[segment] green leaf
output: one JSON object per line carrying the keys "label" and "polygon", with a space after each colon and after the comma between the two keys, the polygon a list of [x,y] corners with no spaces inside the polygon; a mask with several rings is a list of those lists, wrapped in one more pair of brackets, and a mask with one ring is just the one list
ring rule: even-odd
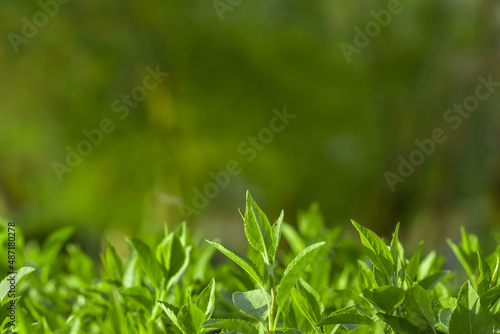
{"label": "green leaf", "polygon": [[494,271],[493,272],[491,280],[490,287],[491,288],[495,286],[496,286],[498,277],[498,273],[500,265],[500,257],[497,256],[497,259]]}
{"label": "green leaf", "polygon": [[177,320],[180,327],[186,333],[193,334],[197,334],[201,332],[202,325],[205,320],[205,315],[203,311],[198,308],[195,304],[187,304],[182,307],[177,315]]}
{"label": "green leaf", "polygon": [[450,296],[446,297],[439,297],[439,301],[442,307],[444,308],[455,309],[457,304],[457,300],[455,297],[451,297]]}
{"label": "green leaf", "polygon": [[[319,318],[315,316],[314,312],[312,311],[311,307],[308,303],[307,298],[300,292],[296,289],[294,287],[291,291],[292,303],[294,303],[302,315],[302,317],[306,319],[309,322],[310,326],[315,327],[319,320]],[[304,329],[306,329],[305,328],[301,326],[297,326]]]}
{"label": "green leaf", "polygon": [[433,250],[427,254],[427,255],[420,263],[417,275],[417,280],[421,280],[430,275],[441,270],[441,266],[440,263],[442,258],[437,258],[437,253]]}
{"label": "green leaf", "polygon": [[199,253],[198,251],[199,256],[194,264],[195,266],[195,270],[193,274],[194,279],[201,281],[205,281],[210,273],[211,268],[210,261],[213,255],[217,249],[208,245],[204,245],[199,248]]}
{"label": "green leaf", "polygon": [[420,242],[418,247],[417,249],[409,261],[406,267],[406,272],[408,276],[409,276],[411,280],[416,280],[417,278],[418,270],[420,262],[421,253],[423,246],[423,242],[424,241]]}
{"label": "green leaf", "polygon": [[263,288],[263,280],[255,264],[249,259],[244,255],[221,244],[217,242],[213,241],[205,240],[228,257],[241,267],[259,286]]}
{"label": "green leaf", "polygon": [[388,285],[380,287],[369,290],[367,289],[363,290],[363,294],[365,298],[385,312],[391,314],[395,309],[397,307],[402,304],[405,297],[405,292],[403,289],[393,286],[389,286]]}
{"label": "green leaf", "polygon": [[270,300],[270,296],[266,292],[260,289],[243,292],[235,292],[232,297],[234,305],[241,311],[253,318],[263,323],[264,323],[268,316],[268,301]]}
{"label": "green leaf", "polygon": [[474,281],[474,276],[472,270],[472,269],[467,258],[467,254],[465,254],[463,250],[451,240],[447,238],[447,241],[450,247],[459,261],[462,265],[468,276],[470,280]]}
{"label": "green leaf", "polygon": [[[285,306],[280,314],[282,314],[283,322],[283,326],[286,328],[304,328],[302,325],[307,319],[301,316],[301,311],[299,310],[299,306],[296,302],[292,302],[290,303],[286,303]],[[293,301],[293,297],[292,295],[292,299]]]}
{"label": "green leaf", "polygon": [[393,264],[394,262],[393,272],[397,274],[394,278],[394,284],[397,286],[403,286],[406,276],[406,272],[404,264],[405,259],[404,256],[404,250],[402,246],[399,242],[398,238],[400,223],[398,223],[396,227],[391,241],[390,248],[390,252],[392,256]]}
{"label": "green leaf", "polygon": [[[34,299],[24,298],[24,305],[29,312],[35,320],[40,321],[45,318],[49,326],[54,329],[59,328],[63,325],[65,320],[62,316],[58,314],[53,310],[50,309],[42,303]],[[19,310],[19,303],[16,305]]]}
{"label": "green leaf", "polygon": [[68,226],[60,229],[50,234],[44,242],[42,248],[43,260],[45,265],[48,266],[52,264],[56,258],[59,252],[63,246],[74,233],[76,229],[72,226]]}
{"label": "green leaf", "polygon": [[385,322],[390,326],[391,326],[394,331],[399,334],[421,334],[426,333],[414,325],[407,319],[395,316],[391,316],[386,314],[381,313],[377,313],[377,316]]}
{"label": "green leaf", "polygon": [[184,329],[180,324],[178,320],[177,315],[180,311],[180,310],[165,302],[157,300],[157,302],[164,311],[175,326],[180,329],[183,334],[193,334],[191,333],[186,333]]}
{"label": "green leaf", "polygon": [[[254,201],[249,192],[247,190],[246,199],[246,207],[244,223],[245,233],[250,245],[255,249],[261,253],[266,264],[270,264],[268,250],[272,248],[272,233],[270,224],[268,219],[266,216]],[[255,214],[254,207],[258,210],[258,218]]]}
{"label": "green leaf", "polygon": [[424,289],[429,290],[433,288],[440,282],[448,278],[452,277],[451,272],[446,270],[447,271],[442,271],[430,275],[420,281],[419,280],[419,285],[424,288]]}
{"label": "green leaf", "polygon": [[65,247],[69,261],[68,260],[66,264],[69,272],[73,275],[77,277],[82,280],[82,287],[87,284],[90,284],[95,279],[97,274],[94,261],[85,253],[81,250],[80,245],[70,243]]}
{"label": "green leaf", "polygon": [[312,245],[308,247],[298,254],[287,267],[285,270],[279,286],[277,290],[276,299],[280,310],[282,308],[284,303],[288,297],[292,288],[303,274],[307,268],[308,264],[314,259],[320,248],[326,242],[320,242]]}
{"label": "green leaf", "polygon": [[124,266],[124,273],[122,283],[125,288],[136,286],[141,284],[142,276],[142,271],[141,267],[139,263],[137,252],[133,252],[129,257],[126,262]]}
{"label": "green leaf", "polygon": [[222,329],[233,331],[240,333],[251,334],[257,333],[257,329],[255,325],[247,321],[239,319],[222,319],[220,320],[216,320],[215,322],[211,322],[208,327],[212,327]]}
{"label": "green leaf", "polygon": [[354,221],[351,221],[355,228],[358,230],[364,250],[368,257],[375,267],[376,267],[389,278],[390,278],[393,271],[393,265],[392,256],[387,246],[375,233],[368,229],[360,225]]}
{"label": "green leaf", "polygon": [[283,334],[302,334],[302,332],[296,329],[292,328],[284,330]]}
{"label": "green leaf", "polygon": [[201,292],[196,301],[196,305],[204,312],[206,319],[210,318],[214,310],[215,304],[215,279],[212,279],[208,286]]}
{"label": "green leaf", "polygon": [[314,323],[316,323],[320,320],[325,308],[317,291],[304,280],[301,277],[297,283],[297,289],[305,298],[307,302],[308,307],[311,311],[314,316]]}
{"label": "green leaf", "polygon": [[124,269],[123,262],[121,258],[117,252],[115,248],[107,238],[105,241],[104,257],[103,260],[106,270],[110,276],[119,281],[122,281],[124,273]]}
{"label": "green leaf", "polygon": [[120,290],[120,294],[131,299],[135,301],[140,305],[147,311],[151,310],[154,304],[154,300],[150,290],[142,286],[135,286],[133,287],[127,288],[121,291]]}
{"label": "green leaf", "polygon": [[376,283],[373,275],[372,270],[367,264],[359,259],[356,260],[358,267],[358,281],[362,284],[361,286],[369,288],[373,287]]}
{"label": "green leaf", "polygon": [[405,302],[405,309],[408,315],[407,318],[409,320],[418,327],[422,328],[426,328],[434,333],[434,314],[432,308],[431,300],[427,292],[424,288],[419,285],[415,285],[407,292]]}
{"label": "green leaf", "polygon": [[334,312],[329,316],[323,320],[317,325],[322,326],[337,324],[346,324],[369,325],[373,325],[373,320],[369,317],[363,314],[353,305],[341,309]]}
{"label": "green leaf", "polygon": [[295,254],[299,254],[300,252],[306,248],[306,244],[302,238],[299,234],[294,228],[294,227],[284,222],[283,224],[282,222],[282,231],[283,235],[287,241],[288,244]]}
{"label": "green leaf", "polygon": [[[80,317],[75,317],[70,320],[61,328],[57,331],[57,334],[78,334],[82,332],[82,321]],[[19,333],[28,333],[28,331],[22,330],[20,328]]]}
{"label": "green leaf", "polygon": [[111,303],[111,309],[109,313],[109,319],[116,331],[120,333],[127,333],[127,329],[125,313],[122,297],[119,295],[117,290],[113,290],[111,296],[112,294]]}
{"label": "green leaf", "polygon": [[188,245],[189,234],[186,222],[184,220],[177,228],[175,232],[175,234],[180,240],[184,248],[185,247]]}
{"label": "green leaf", "polygon": [[44,242],[41,249],[42,255],[42,260],[43,264],[41,270],[41,278],[44,283],[48,280],[52,267],[65,243],[68,241],[75,231],[75,227],[69,226],[60,229],[50,234]]}
{"label": "green leaf", "polygon": [[186,256],[184,247],[181,241],[178,236],[173,233],[163,239],[156,249],[156,258],[158,262],[162,264],[169,276],[173,275],[179,271],[183,264]]}
{"label": "green leaf", "polygon": [[488,264],[482,256],[478,250],[477,254],[478,258],[478,270],[477,289],[477,293],[481,296],[487,291],[489,290],[490,285],[492,277],[492,274],[490,266]]}
{"label": "green leaf", "polygon": [[297,288],[291,290],[292,299],[297,305],[300,311],[304,316],[313,328],[317,326],[315,325],[321,320],[324,310],[324,306],[322,302],[318,293],[304,280],[301,277],[297,283]]}
{"label": "green leaf", "polygon": [[166,309],[165,308],[171,311],[175,316],[176,317],[180,310],[179,308],[174,305],[171,304],[165,301],[156,300],[157,303],[161,306],[162,306],[162,309]]}
{"label": "green leaf", "polygon": [[25,266],[17,270],[16,274],[10,274],[5,277],[0,283],[0,304],[3,305],[5,301],[13,299],[9,297],[7,297],[11,287],[12,282],[14,285],[17,293],[17,288],[22,281],[30,274],[35,270],[34,268]]}
{"label": "green leaf", "polygon": [[324,220],[322,215],[319,209],[318,203],[312,203],[306,212],[299,211],[298,218],[298,226],[301,234],[305,236],[310,239],[313,239],[320,234],[324,226]]}
{"label": "green leaf", "polygon": [[279,217],[276,221],[272,226],[271,228],[272,232],[272,246],[269,252],[270,253],[271,261],[274,262],[276,257],[277,251],[279,247],[279,243],[281,238],[281,227],[284,215],[284,211],[281,211],[281,213]]}
{"label": "green leaf", "polygon": [[449,327],[450,319],[451,321],[451,316],[453,312],[453,309],[446,308],[448,309],[441,309],[439,313],[439,319],[440,323],[447,327]]}
{"label": "green leaf", "polygon": [[377,285],[377,286],[381,287],[382,286],[390,285],[391,283],[389,279],[386,274],[381,271],[375,266],[374,265],[372,269],[373,271],[373,277]]}
{"label": "green leaf", "polygon": [[127,241],[137,253],[138,259],[144,271],[154,287],[157,289],[161,289],[162,283],[166,275],[165,270],[152,254],[149,246],[137,238],[133,237],[128,237]]}
{"label": "green leaf", "polygon": [[186,246],[184,250],[185,250],[185,255],[184,260],[181,267],[180,266],[179,270],[174,273],[169,273],[170,276],[167,283],[166,288],[167,291],[170,291],[173,286],[179,282],[186,271],[188,267],[190,262],[190,258],[191,246]]}
{"label": "green leaf", "polygon": [[491,308],[500,297],[500,285],[498,285],[490,289],[481,296],[480,297],[480,301],[483,307],[488,310]]}
{"label": "green leaf", "polygon": [[390,249],[394,265],[395,264],[397,264],[399,260],[400,255],[399,252],[399,246],[398,235],[399,231],[400,223],[398,223],[395,229],[392,240],[391,239]]}
{"label": "green leaf", "polygon": [[493,334],[493,329],[492,324],[487,309],[481,306],[479,296],[468,280],[461,288],[457,301],[457,305],[451,317],[449,329],[451,334]]}
{"label": "green leaf", "polygon": [[[162,241],[158,246],[156,250],[156,258],[161,265],[162,265],[168,279],[166,290],[169,291],[181,278],[189,264],[191,246],[185,246],[180,237],[176,234],[172,233],[162,240]],[[180,233],[186,229],[181,227],[185,225],[183,223],[178,231],[181,236],[183,235],[187,235],[187,233]]]}

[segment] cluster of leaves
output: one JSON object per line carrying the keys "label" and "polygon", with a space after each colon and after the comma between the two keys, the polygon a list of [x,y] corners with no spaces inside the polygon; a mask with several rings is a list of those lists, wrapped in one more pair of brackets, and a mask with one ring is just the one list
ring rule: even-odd
{"label": "cluster of leaves", "polygon": [[[341,228],[327,229],[317,206],[313,204],[306,212],[299,213],[297,229],[283,221],[283,211],[273,225],[247,192],[246,209],[242,215],[245,233],[250,246],[246,254],[240,253],[216,241],[195,240],[183,223],[174,231],[165,230],[164,236],[152,247],[138,238],[127,238],[133,252],[123,260],[111,243],[106,240],[99,276],[92,260],[75,244],[67,243],[73,232],[72,228],[64,228],[53,233],[40,247],[32,242],[24,246],[21,236],[19,242],[20,262],[27,264],[19,269],[16,279],[16,326],[10,326],[6,307],[10,302],[8,276],[0,284],[0,319],[3,333],[165,333],[188,334],[212,333],[273,334],[319,333],[338,334],[390,333],[407,334],[427,333],[474,334],[500,333],[500,287],[498,277],[500,248],[487,257],[483,257],[476,237],[462,230],[462,242],[458,245],[449,240],[450,246],[468,276],[464,284],[457,284],[457,274],[443,269],[444,259],[433,251],[422,257],[423,242],[409,258],[398,239],[399,224],[388,244],[367,228],[352,222],[360,237],[362,243],[349,237],[340,238]],[[233,261],[214,266],[211,261],[216,249]],[[287,243],[279,247],[282,234]],[[6,240],[0,240],[5,248]]]}

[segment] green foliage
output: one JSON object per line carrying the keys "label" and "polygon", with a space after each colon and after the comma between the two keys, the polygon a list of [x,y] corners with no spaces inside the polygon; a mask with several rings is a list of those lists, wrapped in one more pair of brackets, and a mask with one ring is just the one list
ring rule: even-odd
{"label": "green foliage", "polygon": [[[284,222],[283,211],[273,225],[247,192],[245,212],[242,216],[249,247],[246,254],[233,250],[216,241],[194,241],[185,223],[170,233],[166,228],[163,237],[154,244],[135,237],[127,238],[131,252],[124,259],[107,239],[98,271],[91,259],[76,245],[68,242],[73,230],[68,228],[56,231],[40,246],[32,243],[29,248],[16,250],[25,258],[26,265],[18,269],[14,284],[17,295],[9,295],[11,284],[10,275],[0,282],[0,321],[3,333],[132,333],[149,334],[162,333],[185,334],[223,333],[266,334],[326,333],[331,334],[405,334],[442,333],[455,334],[500,333],[500,287],[498,283],[499,249],[488,256],[483,256],[476,237],[462,230],[462,244],[449,243],[468,277],[468,281],[457,283],[458,273],[443,270],[444,259],[432,251],[423,257],[421,243],[412,255],[407,258],[403,245],[398,241],[399,223],[388,244],[373,232],[353,221],[354,229],[360,235],[360,243],[347,236],[339,237],[340,230],[326,228],[317,204],[299,214],[298,229]],[[210,260],[216,249],[235,263],[226,262],[213,266]],[[12,302],[17,303],[15,328],[10,325],[6,306]],[[282,232],[287,245],[280,245]]]}

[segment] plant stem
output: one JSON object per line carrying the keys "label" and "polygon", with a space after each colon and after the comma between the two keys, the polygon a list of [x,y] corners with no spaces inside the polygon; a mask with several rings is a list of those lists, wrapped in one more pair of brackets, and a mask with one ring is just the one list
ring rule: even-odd
{"label": "plant stem", "polygon": [[274,315],[275,293],[275,289],[273,275],[269,275],[270,286],[271,292],[271,303],[269,313],[269,330],[270,334],[274,334]]}

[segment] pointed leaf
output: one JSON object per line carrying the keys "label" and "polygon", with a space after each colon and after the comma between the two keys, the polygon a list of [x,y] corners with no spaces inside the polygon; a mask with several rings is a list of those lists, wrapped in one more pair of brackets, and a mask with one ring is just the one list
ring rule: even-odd
{"label": "pointed leaf", "polygon": [[488,264],[482,256],[478,250],[477,254],[478,258],[478,270],[477,289],[477,293],[481,296],[487,291],[489,290],[490,285],[492,276],[491,269]]}
{"label": "pointed leaf", "polygon": [[174,315],[176,319],[176,317],[180,310],[179,308],[169,303],[164,301],[156,300],[156,301],[162,308],[162,309],[167,310],[169,311],[165,311],[167,314],[168,315],[169,313]]}
{"label": "pointed leaf", "polygon": [[141,284],[142,276],[143,275],[142,271],[141,266],[139,262],[138,256],[136,252],[132,252],[126,262],[124,266],[124,273],[122,283],[125,288],[136,286]]}
{"label": "pointed leaf", "polygon": [[41,249],[43,256],[43,260],[46,266],[51,265],[55,260],[59,252],[63,246],[74,233],[76,228],[73,226],[66,226],[68,227],[61,228],[50,234],[44,242]]}
{"label": "pointed leaf", "polygon": [[186,256],[184,247],[179,237],[173,233],[162,240],[156,249],[156,258],[158,262],[162,264],[169,277],[173,275],[179,271],[183,264]]}
{"label": "pointed leaf", "polygon": [[450,247],[459,261],[461,263],[469,278],[469,279],[474,280],[474,276],[470,265],[467,259],[467,256],[461,248],[452,241],[449,238],[447,241]]}
{"label": "pointed leaf", "polygon": [[497,285],[486,292],[480,297],[482,306],[487,310],[489,310],[495,303],[500,297],[500,285]]}
{"label": "pointed leaf", "polygon": [[[249,192],[247,190],[246,201],[246,207],[244,223],[245,233],[250,245],[255,249],[261,253],[266,264],[269,264],[269,258],[268,251],[271,247],[272,241],[272,233],[270,224],[266,216],[254,201]],[[258,210],[258,218],[255,214],[254,207]]]}
{"label": "pointed leaf", "polygon": [[435,266],[437,261],[437,253],[433,250],[427,254],[427,255],[421,262],[418,269],[417,274],[417,280],[421,280],[435,272]]}
{"label": "pointed leaf", "polygon": [[325,308],[321,300],[321,298],[317,291],[303,279],[301,277],[297,283],[297,289],[306,299],[309,307],[313,313],[315,317],[315,323],[320,320]]}
{"label": "pointed leaf", "polygon": [[443,271],[441,271],[437,273],[433,274],[430,275],[420,281],[419,280],[419,285],[425,289],[427,290],[431,290],[433,288],[440,282],[451,277],[452,277],[451,272],[447,270]]}
{"label": "pointed leaf", "polygon": [[244,292],[235,292],[232,297],[234,305],[241,311],[253,318],[263,323],[268,316],[268,301],[270,300],[270,296],[261,289]]}
{"label": "pointed leaf", "polygon": [[138,259],[144,271],[154,287],[157,289],[161,289],[162,281],[166,275],[164,268],[160,264],[155,258],[152,253],[148,245],[143,242],[137,238],[133,237],[128,237],[127,241],[133,248],[137,253]]}
{"label": "pointed leaf", "polygon": [[393,312],[395,308],[402,304],[405,297],[405,292],[403,289],[393,286],[384,286],[376,288],[370,290],[366,289],[363,292],[364,297],[385,312],[389,314]]}
{"label": "pointed leaf", "polygon": [[420,242],[418,247],[417,249],[409,261],[406,267],[406,272],[409,277],[413,281],[417,279],[418,270],[420,262],[421,253],[423,246],[423,242],[424,241]]}
{"label": "pointed leaf", "polygon": [[206,319],[210,318],[214,310],[215,304],[215,279],[212,279],[208,286],[201,292],[196,301],[196,305],[203,311],[204,311]]}
{"label": "pointed leaf", "polygon": [[0,283],[0,303],[2,306],[5,301],[13,299],[11,298],[7,298],[9,291],[10,291],[11,283],[13,283],[17,291],[17,286],[30,274],[36,269],[34,268],[26,266],[17,270],[16,274],[11,274],[6,276]]}
{"label": "pointed leaf", "polygon": [[487,310],[481,306],[479,296],[468,281],[461,288],[457,301],[457,305],[451,317],[449,329],[451,334],[493,334],[493,329],[492,324]]}
{"label": "pointed leaf", "polygon": [[390,249],[393,261],[395,264],[398,262],[400,256],[399,255],[399,246],[398,235],[399,231],[400,223],[398,223],[395,229],[392,240],[391,239]]}
{"label": "pointed leaf", "polygon": [[439,322],[447,327],[449,327],[450,319],[451,321],[451,316],[453,312],[453,309],[441,309],[439,313]]}
{"label": "pointed leaf", "polygon": [[359,233],[364,250],[368,257],[375,267],[376,267],[389,278],[393,271],[393,265],[392,256],[387,246],[375,233],[368,229],[360,225],[353,220],[352,223]]}
{"label": "pointed leaf", "polygon": [[424,288],[419,285],[415,285],[407,292],[405,302],[405,308],[408,314],[407,319],[411,321],[415,325],[422,328],[426,328],[430,330],[434,328],[434,314],[432,308],[431,300],[427,292]]}
{"label": "pointed leaf", "polygon": [[197,334],[201,332],[202,325],[205,320],[205,315],[203,311],[198,308],[195,304],[187,304],[182,307],[177,315],[177,320],[179,325],[186,333],[193,334]]}
{"label": "pointed leaf", "polygon": [[317,202],[311,204],[307,211],[303,212],[299,212],[298,217],[298,226],[301,234],[309,239],[313,239],[320,234],[324,226],[324,220],[322,215],[319,209],[319,206]]}
{"label": "pointed leaf", "polygon": [[399,334],[421,334],[426,333],[414,325],[407,319],[395,316],[391,316],[386,314],[381,313],[377,313],[377,316],[385,322],[390,326],[391,326],[394,331]]}
{"label": "pointed leaf", "polygon": [[273,263],[275,260],[281,236],[281,227],[284,215],[284,211],[281,211],[281,213],[279,217],[276,221],[272,226],[271,228],[272,232],[272,246],[270,250],[269,254]]}
{"label": "pointed leaf", "polygon": [[498,273],[500,265],[500,257],[497,256],[497,259],[494,271],[493,272],[490,285],[490,288],[492,288],[497,285]]}
{"label": "pointed leaf", "polygon": [[286,240],[288,244],[295,254],[299,254],[300,252],[306,248],[306,244],[302,237],[299,234],[294,228],[293,226],[284,222],[283,224],[282,222],[282,233]]}
{"label": "pointed leaf", "polygon": [[312,245],[308,247],[301,252],[292,261],[286,268],[277,291],[276,300],[280,309],[282,308],[284,303],[288,297],[291,290],[305,271],[308,265],[315,257],[319,250],[326,242],[320,242]]}
{"label": "pointed leaf", "polygon": [[123,279],[124,271],[123,261],[110,241],[106,239],[105,242],[104,259],[105,263],[104,264],[109,275],[120,282]]}
{"label": "pointed leaf", "polygon": [[242,268],[259,286],[263,288],[263,280],[256,266],[248,257],[217,242],[205,240],[212,245],[232,260]]}
{"label": "pointed leaf", "polygon": [[348,324],[369,325],[373,325],[373,320],[369,317],[363,314],[354,306],[349,306],[334,312],[329,316],[320,322],[318,325],[321,326],[336,324]]}
{"label": "pointed leaf", "polygon": [[149,311],[153,308],[154,300],[152,295],[150,291],[146,287],[140,286],[135,286],[133,287],[127,288],[121,291],[120,290],[120,294],[134,300],[138,303],[143,306],[145,310]]}

